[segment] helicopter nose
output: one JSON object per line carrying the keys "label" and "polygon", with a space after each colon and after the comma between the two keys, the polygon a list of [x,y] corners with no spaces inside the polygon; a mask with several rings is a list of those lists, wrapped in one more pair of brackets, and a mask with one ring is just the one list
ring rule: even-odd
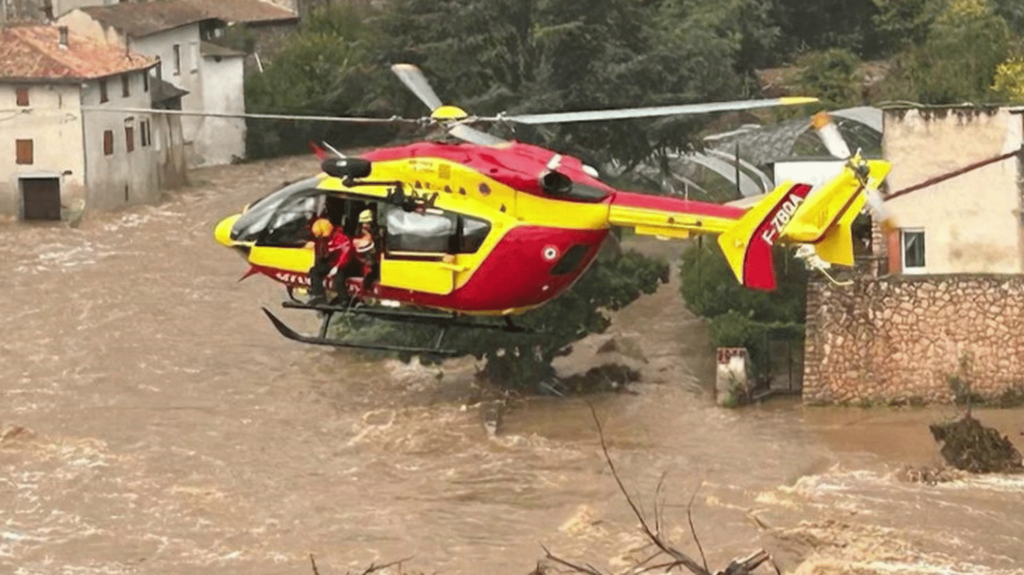
{"label": "helicopter nose", "polygon": [[217,242],[225,246],[230,247],[234,246],[235,242],[230,237],[233,226],[241,216],[239,213],[228,217],[220,221],[217,225],[214,232],[214,236]]}

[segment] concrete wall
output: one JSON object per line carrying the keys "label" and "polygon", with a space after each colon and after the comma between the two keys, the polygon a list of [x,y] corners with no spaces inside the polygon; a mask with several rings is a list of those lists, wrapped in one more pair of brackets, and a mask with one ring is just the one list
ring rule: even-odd
{"label": "concrete wall", "polygon": [[93,6],[99,6],[115,4],[120,0],[52,0],[54,16],[59,18],[60,16],[77,8]]}
{"label": "concrete wall", "polygon": [[43,10],[44,0],[0,0],[0,25],[7,22],[26,21],[41,21],[45,18]]}
{"label": "concrete wall", "polygon": [[[168,82],[189,92],[182,99],[182,110],[201,111],[204,104],[203,85],[200,72],[203,60],[200,53],[200,29],[198,24],[185,26],[141,38],[127,39],[115,29],[103,26],[81,11],[76,10],[59,17],[59,23],[68,26],[72,32],[102,40],[114,45],[127,46],[130,51],[159,58],[161,62],[158,68],[158,75]],[[199,165],[193,150],[202,125],[202,118],[197,116],[183,116],[181,122],[189,166]],[[180,65],[176,71],[174,52],[175,45],[180,49]],[[150,103],[146,102],[145,107],[150,107]]]}
{"label": "concrete wall", "polygon": [[[803,400],[809,404],[949,403],[955,397],[948,378],[955,375],[972,383],[974,393],[991,400],[1024,389],[1024,275],[951,275],[859,280],[851,287],[838,287],[825,283],[811,283],[808,292]],[[964,357],[973,357],[968,373],[962,373],[960,362]]]}
{"label": "concrete wall", "polygon": [[[203,58],[200,72],[201,80],[204,85],[204,110],[208,112],[241,114],[245,112],[244,85],[244,56],[224,57],[208,57]],[[220,165],[230,163],[236,158],[245,159],[246,122],[240,118],[199,117],[200,124],[193,149],[194,157],[194,165]]]}
{"label": "concrete wall", "polygon": [[[164,80],[190,93],[182,97],[182,109],[188,111],[202,111],[204,103],[203,84],[200,72],[202,61],[200,53],[200,32],[198,23],[163,32],[131,41],[131,50],[160,58],[161,62],[160,74]],[[204,119],[198,116],[183,116],[181,121],[185,142],[186,157],[190,167],[198,165],[194,148]],[[180,72],[175,72],[174,46],[179,46],[180,54]]]}
{"label": "concrete wall", "polygon": [[[156,202],[160,197],[158,174],[159,170],[159,156],[153,145],[141,146],[142,121],[147,120],[152,121],[151,115],[122,112],[88,111],[84,115],[84,121],[87,200],[89,209],[108,210],[131,204]],[[144,72],[138,71],[130,74],[130,95],[123,98],[120,76],[108,79],[108,102],[101,104],[99,81],[91,81],[86,83],[82,93],[82,105],[112,108],[149,108],[150,93],[144,90],[143,77]],[[113,153],[109,156],[104,154],[104,133],[107,129],[113,133]],[[134,150],[127,152],[126,126],[133,126]]]}
{"label": "concrete wall", "polygon": [[105,27],[84,12],[77,10],[59,15],[58,20],[59,25],[67,26],[70,32],[100,41],[104,41],[110,44],[120,46],[124,44],[124,38],[116,29]]}
{"label": "concrete wall", "polygon": [[161,189],[171,189],[188,185],[187,166],[184,149],[184,141],[181,123],[181,116],[161,114],[155,116],[152,121],[152,134],[154,142],[154,149],[158,156],[159,170],[158,178]]}
{"label": "concrete wall", "polygon": [[[21,216],[22,201],[19,177],[60,177],[62,203],[69,204],[73,199],[84,197],[85,173],[85,162],[82,146],[83,131],[80,104],[80,89],[78,84],[48,85],[29,85],[29,107],[16,107],[16,85],[0,84],[0,175],[0,215]],[[33,165],[16,164],[16,143],[17,139],[31,139],[33,143]]]}
{"label": "concrete wall", "polygon": [[[1024,240],[1020,216],[1019,161],[1014,157],[886,202],[899,228],[919,228],[925,231],[925,267],[919,273],[936,274],[965,273],[1024,273]],[[997,108],[981,111],[955,108],[939,110],[889,110],[884,113],[883,154],[894,165],[888,180],[889,191],[896,191],[979,161],[1019,149],[1022,143],[1022,117]],[[900,270],[898,238],[889,239],[890,269]]]}

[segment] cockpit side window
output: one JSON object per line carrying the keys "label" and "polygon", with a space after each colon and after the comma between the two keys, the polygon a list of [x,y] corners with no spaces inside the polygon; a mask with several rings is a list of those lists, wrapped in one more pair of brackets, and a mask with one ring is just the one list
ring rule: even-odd
{"label": "cockpit side window", "polygon": [[283,247],[301,247],[313,239],[310,227],[312,222],[322,210],[323,194],[309,195],[303,194],[290,199],[285,202],[274,212],[271,220],[259,242],[260,245]]}
{"label": "cockpit side window", "polygon": [[458,253],[469,254],[477,252],[487,237],[491,229],[490,223],[485,220],[462,215],[459,218],[460,229],[458,247]]}
{"label": "cockpit side window", "polygon": [[314,176],[288,185],[264,197],[250,205],[233,227],[230,239],[242,242],[255,241],[266,229],[280,206],[289,199],[303,193],[312,193],[321,180],[321,176]]}

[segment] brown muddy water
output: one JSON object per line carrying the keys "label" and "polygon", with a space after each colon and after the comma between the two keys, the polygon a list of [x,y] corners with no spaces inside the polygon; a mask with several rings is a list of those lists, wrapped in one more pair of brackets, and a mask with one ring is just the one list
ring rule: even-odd
{"label": "brown muddy water", "polygon": [[[213,242],[214,222],[283,182],[315,170],[313,161],[302,158],[198,171],[194,187],[176,194],[162,205],[87,217],[80,228],[0,223],[0,563],[0,574],[309,574],[308,554],[316,555],[322,575],[338,574],[410,556],[405,569],[442,573],[526,574],[543,554],[540,545],[602,568],[621,569],[643,543],[604,463],[587,403],[576,398],[513,401],[497,436],[482,425],[471,363],[455,362],[440,370],[295,344],[278,336],[258,308],[278,305],[282,290],[258,278],[236,283],[245,266],[239,257]],[[710,363],[701,323],[682,309],[674,283],[621,312],[612,331],[640,333],[648,360],[635,393],[591,397],[624,480],[648,508],[664,472],[666,515],[680,548],[697,553],[685,533],[685,504],[699,487],[693,508],[696,526],[713,569],[763,546],[773,552],[784,570],[793,573],[1024,573],[1024,478],[1007,476],[963,478],[933,486],[901,480],[901,467],[939,462],[927,423],[955,415],[951,409],[823,409],[784,400],[737,411],[717,409],[708,393]],[[980,418],[1024,445],[1024,411],[980,411]],[[308,331],[315,320],[283,311],[282,317]]]}

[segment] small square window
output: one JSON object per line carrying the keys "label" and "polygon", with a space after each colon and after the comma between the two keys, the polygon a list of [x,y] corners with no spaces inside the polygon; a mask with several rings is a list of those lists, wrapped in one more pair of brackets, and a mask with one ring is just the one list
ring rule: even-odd
{"label": "small square window", "polygon": [[16,140],[16,163],[22,165],[30,165],[34,163],[34,149],[33,140],[30,139],[20,140]]}
{"label": "small square window", "polygon": [[902,267],[905,273],[919,273],[924,272],[926,263],[925,256],[925,235],[924,230],[914,230],[906,229],[901,231],[901,241]]}
{"label": "small square window", "polygon": [[30,101],[29,98],[29,89],[26,87],[19,87],[16,91],[16,101],[17,106],[22,107],[29,106]]}
{"label": "small square window", "polygon": [[108,156],[113,154],[113,131],[111,130],[104,131],[103,140],[104,155]]}

